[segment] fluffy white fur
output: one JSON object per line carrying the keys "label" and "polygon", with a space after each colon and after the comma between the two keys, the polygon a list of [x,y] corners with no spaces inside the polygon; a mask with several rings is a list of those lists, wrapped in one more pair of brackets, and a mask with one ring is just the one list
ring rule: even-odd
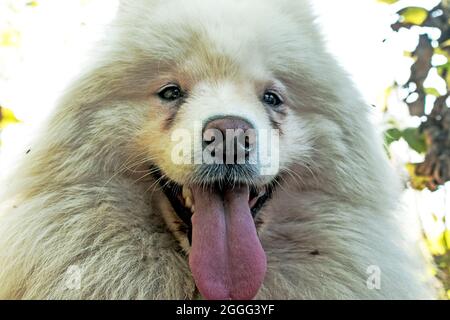
{"label": "fluffy white fur", "polygon": [[[98,44],[96,57],[61,100],[51,119],[5,187],[0,215],[0,298],[19,299],[194,299],[199,297],[187,263],[188,245],[182,234],[174,236],[165,220],[175,219],[168,201],[145,171],[146,160],[156,162],[172,179],[182,183],[190,176],[190,168],[173,166],[170,161],[170,133],[176,128],[187,128],[195,120],[220,112],[249,116],[262,128],[271,126],[255,94],[267,82],[278,81],[284,86],[289,98],[287,115],[281,120],[281,183],[274,196],[261,213],[259,234],[268,258],[268,273],[257,299],[412,299],[433,298],[435,293],[427,283],[424,260],[413,243],[403,237],[399,205],[400,187],[388,163],[379,138],[369,121],[370,108],[362,99],[347,76],[325,49],[308,5],[305,0],[122,0],[119,14],[102,43]],[[161,127],[168,115],[153,94],[166,81],[180,81],[192,91],[192,99],[177,113],[173,128],[165,130]],[[381,290],[369,290],[367,268],[374,265],[381,269]],[[80,289],[67,288],[67,275],[72,265],[81,269]]]}

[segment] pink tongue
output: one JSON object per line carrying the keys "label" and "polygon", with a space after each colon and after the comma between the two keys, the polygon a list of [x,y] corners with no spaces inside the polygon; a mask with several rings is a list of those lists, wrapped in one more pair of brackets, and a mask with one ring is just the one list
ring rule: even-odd
{"label": "pink tongue", "polygon": [[193,229],[192,240],[192,245],[189,262],[192,273],[198,288],[203,297],[210,300],[249,300],[254,298],[260,289],[266,273],[266,257],[259,240],[249,206],[249,192],[247,187],[241,187],[226,191],[222,199],[219,194],[203,190],[199,186],[192,189],[195,205],[195,213],[192,218]]}

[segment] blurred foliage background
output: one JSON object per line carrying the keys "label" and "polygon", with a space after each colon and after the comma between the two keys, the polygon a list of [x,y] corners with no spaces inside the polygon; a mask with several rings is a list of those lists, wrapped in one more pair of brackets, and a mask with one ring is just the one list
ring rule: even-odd
{"label": "blurred foliage background", "polygon": [[[450,80],[450,11],[449,0],[314,0],[317,9],[324,17],[325,34],[329,37],[330,47],[353,76],[370,104],[376,107],[374,119],[385,135],[386,149],[395,167],[405,182],[405,200],[411,215],[419,216],[426,246],[435,259],[435,267],[431,271],[444,283],[447,297],[450,298],[450,100],[449,92]],[[114,16],[118,0],[0,0],[0,174],[7,172],[14,160],[14,154],[21,154],[28,149],[26,144],[32,134],[31,127],[40,123],[48,113],[66,84],[80,69],[87,50],[98,37],[104,25]]]}
{"label": "blurred foliage background", "polygon": [[[450,91],[450,1],[442,0],[428,9],[419,6],[401,5],[401,1],[395,0],[379,0],[390,5],[400,4],[396,11],[397,20],[390,26],[396,32],[404,31],[414,33],[418,38],[417,44],[413,51],[405,51],[405,57],[412,61],[409,78],[404,83],[394,82],[386,91],[386,103],[384,107],[384,112],[396,107],[389,104],[389,95],[395,95],[407,105],[410,116],[419,119],[416,126],[402,129],[394,117],[387,120],[390,125],[386,132],[386,145],[389,146],[393,143],[402,139],[407,143],[409,148],[424,158],[406,163],[406,167],[410,176],[408,186],[419,191],[428,190],[434,192],[448,190],[446,185],[450,180]],[[450,298],[450,246],[449,215],[429,212],[435,224],[441,224],[440,232],[433,234],[425,234],[425,238],[434,257],[437,267],[436,274],[442,281]],[[449,204],[445,203],[443,210],[448,211]],[[446,202],[449,194],[444,194]]]}

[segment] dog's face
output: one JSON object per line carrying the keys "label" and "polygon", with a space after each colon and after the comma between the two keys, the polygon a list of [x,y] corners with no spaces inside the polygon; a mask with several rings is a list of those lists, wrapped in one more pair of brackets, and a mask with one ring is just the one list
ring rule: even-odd
{"label": "dog's face", "polygon": [[[338,127],[320,106],[324,94],[331,95],[322,83],[313,70],[322,63],[321,56],[322,47],[315,32],[308,8],[303,1],[248,0],[244,1],[165,1],[137,0],[123,3],[114,29],[117,38],[109,39],[113,45],[106,64],[117,79],[111,85],[120,84],[115,95],[121,97],[117,107],[122,114],[134,114],[117,126],[127,126],[126,151],[141,161],[163,191],[168,201],[162,210],[167,222],[189,254],[190,266],[198,287],[204,297],[224,299],[235,298],[249,299],[254,297],[262,284],[266,269],[266,258],[258,237],[254,219],[269,199],[280,178],[294,166],[304,167],[306,172],[312,172],[314,153],[319,151],[315,141],[326,136],[338,146]],[[181,223],[185,232],[179,233]]]}
{"label": "dog's face", "polygon": [[[148,20],[153,20],[147,28],[159,33],[156,38],[149,39],[150,45],[155,41],[158,50],[157,71],[149,86],[148,99],[149,113],[139,139],[142,148],[147,148],[155,168],[164,178],[183,186],[194,184],[208,185],[216,183],[232,184],[244,183],[260,190],[275,180],[281,168],[287,168],[292,161],[298,161],[297,155],[300,151],[305,158],[309,156],[308,134],[302,133],[301,123],[295,113],[295,96],[288,86],[296,84],[284,82],[281,73],[288,71],[290,62],[283,54],[288,49],[293,22],[276,23],[284,19],[284,15],[271,5],[254,5],[253,1],[239,3],[237,8],[232,5],[219,2],[213,5],[193,2],[180,8],[177,0],[155,6],[156,13]],[[221,157],[227,145],[236,141],[233,151],[229,148],[228,153],[243,150],[244,154],[229,155]],[[264,21],[268,11],[273,21]],[[227,133],[237,135],[233,142]],[[291,147],[301,141],[298,149]],[[248,17],[248,12],[252,12],[252,17]],[[223,158],[223,166],[218,164]],[[239,136],[239,130],[245,131]],[[225,147],[221,148],[220,140]]]}

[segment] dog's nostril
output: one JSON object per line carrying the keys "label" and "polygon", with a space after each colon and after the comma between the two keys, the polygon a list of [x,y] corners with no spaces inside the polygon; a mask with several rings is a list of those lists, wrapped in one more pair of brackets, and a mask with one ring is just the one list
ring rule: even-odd
{"label": "dog's nostril", "polygon": [[250,138],[249,136],[245,136],[245,143],[244,147],[246,152],[248,152],[248,153],[252,151],[254,146],[252,142],[251,143]]}

